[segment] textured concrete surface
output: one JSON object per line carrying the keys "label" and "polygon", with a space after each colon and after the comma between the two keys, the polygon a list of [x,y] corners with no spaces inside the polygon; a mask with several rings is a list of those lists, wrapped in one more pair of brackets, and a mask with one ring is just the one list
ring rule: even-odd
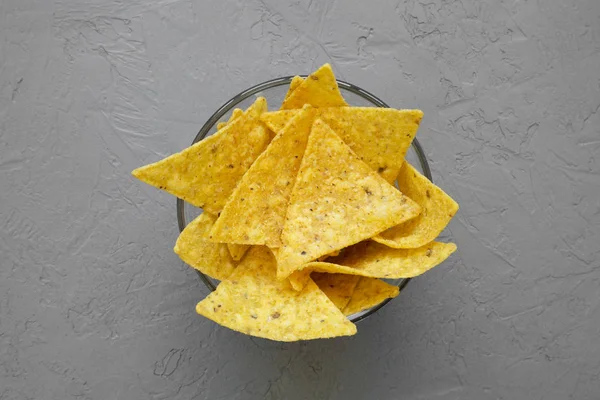
{"label": "textured concrete surface", "polygon": [[[600,3],[596,0],[495,0],[346,2],[339,0],[260,1],[140,0],[2,0],[0,12],[0,399],[470,399],[600,399]],[[340,78],[365,87],[396,107],[420,107],[426,112],[419,137],[431,161],[435,179],[461,203],[461,210],[444,236],[458,242],[459,252],[441,267],[412,282],[398,299],[360,325],[357,337],[286,345],[244,337],[194,315],[194,304],[207,293],[197,278],[171,251],[177,234],[174,199],[130,178],[131,169],[186,147],[213,109],[247,86],[275,76],[309,72],[322,63],[331,61]]]}

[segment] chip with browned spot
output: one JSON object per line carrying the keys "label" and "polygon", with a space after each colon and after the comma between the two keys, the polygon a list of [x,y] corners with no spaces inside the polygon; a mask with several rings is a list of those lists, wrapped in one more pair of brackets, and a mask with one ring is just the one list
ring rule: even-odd
{"label": "chip with browned spot", "polygon": [[420,207],[387,182],[357,157],[355,153],[323,122],[317,119],[313,125],[306,149],[291,196],[281,237],[283,245],[277,251],[278,269],[278,277],[283,280],[305,263],[368,238],[392,226],[415,217],[420,211]]}
{"label": "chip with browned spot", "polygon": [[395,279],[404,278],[411,278],[419,275],[438,265],[451,255],[456,249],[456,244],[450,243],[432,242],[417,249],[396,249],[371,241],[365,241],[345,249],[343,253],[338,256],[329,258],[321,262],[312,262],[304,264],[301,271],[296,272],[300,277],[302,271],[306,270],[319,272],[351,274],[371,277]]}
{"label": "chip with browned spot", "polygon": [[281,246],[281,236],[290,197],[304,153],[314,118],[314,109],[306,105],[272,141],[267,148],[256,160],[243,177],[226,204],[210,233],[209,240],[217,242],[262,245],[277,248]]}
{"label": "chip with browned spot", "polygon": [[180,152],[155,163],[133,170],[132,175],[144,182],[166,191],[194,205],[214,214],[220,212],[242,176],[267,146],[270,140],[269,134],[258,118],[266,109],[266,100],[260,97],[244,114],[213,135],[195,144]]}
{"label": "chip with browned spot", "polygon": [[311,279],[302,291],[297,291],[292,288],[288,280],[278,280],[276,276],[276,263],[271,251],[263,246],[253,246],[229,278],[221,282],[215,291],[197,304],[196,312],[228,328],[250,335],[280,341],[293,341],[351,335],[356,334],[356,328],[319,288]]}

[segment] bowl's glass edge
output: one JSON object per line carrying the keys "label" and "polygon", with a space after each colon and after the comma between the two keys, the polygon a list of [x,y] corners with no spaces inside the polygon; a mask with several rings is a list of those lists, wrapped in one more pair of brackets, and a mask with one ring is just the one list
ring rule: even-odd
{"label": "bowl's glass edge", "polygon": [[[256,85],[241,92],[222,105],[206,122],[201,128],[191,144],[193,144],[205,138],[212,127],[228,112],[237,104],[248,97],[267,89],[288,84],[290,83],[294,76],[285,76],[287,77],[276,78]],[[357,86],[341,80],[337,80],[340,87],[362,97],[371,102],[379,107],[390,108],[386,103],[374,95],[363,89]],[[431,171],[424,152],[416,137],[410,145],[412,145],[417,155],[425,176],[433,182]],[[355,323],[364,319],[376,312],[389,303],[393,299],[389,298],[377,305],[357,315],[349,320]],[[185,227],[184,200],[177,198],[177,215],[179,230],[182,231]],[[202,273],[196,270],[204,284],[212,291],[216,290],[215,285]],[[404,278],[398,285],[401,292],[411,279],[411,278]]]}

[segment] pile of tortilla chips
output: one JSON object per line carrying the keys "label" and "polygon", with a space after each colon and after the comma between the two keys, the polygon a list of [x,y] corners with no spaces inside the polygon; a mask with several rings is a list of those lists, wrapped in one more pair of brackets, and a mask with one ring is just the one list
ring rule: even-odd
{"label": "pile of tortilla chips", "polygon": [[220,324],[249,335],[282,341],[290,341],[353,335],[357,327],[346,317],[370,308],[398,295],[399,289],[381,279],[414,278],[442,262],[457,249],[454,244],[434,241],[458,210],[457,203],[403,159],[416,133],[423,114],[420,110],[350,107],[342,97],[330,66],[326,64],[306,78],[294,77],[279,111],[268,112],[265,98],[259,98],[246,110],[235,109],[229,121],[220,123],[215,134],[172,156],[133,171],[134,176],[203,209],[203,213],[188,225],[179,236],[174,251],[189,265],[205,274],[221,281],[216,290],[198,304],[195,311]]}

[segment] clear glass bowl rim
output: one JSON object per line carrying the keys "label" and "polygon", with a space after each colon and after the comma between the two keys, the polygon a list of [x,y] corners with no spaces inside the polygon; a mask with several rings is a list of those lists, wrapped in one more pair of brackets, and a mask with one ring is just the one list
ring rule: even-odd
{"label": "clear glass bowl rim", "polygon": [[[290,84],[294,76],[287,76],[269,80],[258,84],[247,89],[234,96],[220,107],[205,123],[199,131],[192,143],[193,144],[205,138],[216,123],[233,108],[238,104],[249,97],[259,93],[264,90]],[[338,86],[343,89],[361,97],[378,107],[389,108],[391,107],[376,96],[361,88],[345,81],[337,80]],[[412,142],[412,146],[417,155],[424,174],[429,180],[433,182],[430,168],[427,159],[423,150],[416,137]],[[365,312],[350,318],[351,322],[357,322],[364,319],[373,314],[389,303],[393,299],[387,299],[379,304],[371,308]],[[177,216],[179,228],[182,232],[186,225],[186,220],[184,210],[184,201],[178,198],[177,201]],[[196,270],[201,279],[208,289],[212,291],[216,289],[215,285],[200,271]],[[398,286],[401,292],[412,278],[406,278],[401,280]],[[306,75],[299,75],[305,78]]]}

